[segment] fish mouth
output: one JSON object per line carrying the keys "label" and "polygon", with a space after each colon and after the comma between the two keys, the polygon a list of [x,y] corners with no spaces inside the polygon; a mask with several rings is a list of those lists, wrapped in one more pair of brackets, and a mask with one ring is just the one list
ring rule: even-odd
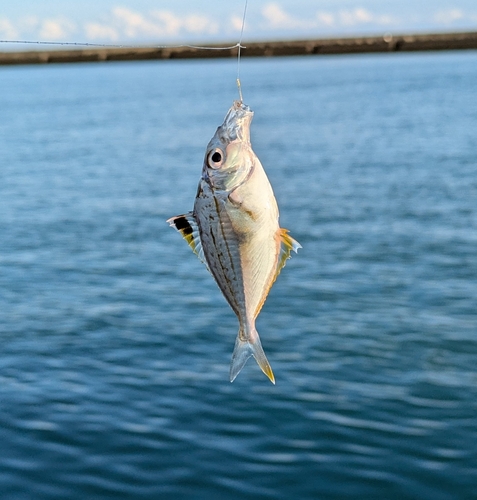
{"label": "fish mouth", "polygon": [[227,135],[230,141],[237,140],[250,142],[250,125],[254,114],[250,107],[241,101],[235,100],[228,112],[221,127],[223,135]]}
{"label": "fish mouth", "polygon": [[251,112],[251,111],[250,107],[239,100],[235,100],[232,107],[236,110],[240,110],[244,112]]}

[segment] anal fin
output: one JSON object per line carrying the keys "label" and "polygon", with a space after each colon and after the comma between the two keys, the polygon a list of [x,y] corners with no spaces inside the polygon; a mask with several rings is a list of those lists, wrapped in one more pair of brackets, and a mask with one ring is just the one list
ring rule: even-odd
{"label": "anal fin", "polygon": [[279,228],[280,246],[280,251],[275,279],[286,264],[286,260],[290,258],[292,249],[297,254],[298,249],[302,247],[297,241],[288,234],[289,232],[288,230],[283,228]]}

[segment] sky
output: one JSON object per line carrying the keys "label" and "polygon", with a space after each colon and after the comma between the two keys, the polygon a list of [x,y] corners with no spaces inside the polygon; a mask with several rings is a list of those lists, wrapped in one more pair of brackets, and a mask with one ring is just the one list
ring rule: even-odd
{"label": "sky", "polygon": [[[0,0],[0,40],[18,40],[126,44],[156,44],[224,42],[237,42],[240,36],[245,0],[41,0]],[[247,12],[243,40],[276,40],[371,34],[460,31],[477,31],[477,0],[248,0]],[[13,44],[1,43],[0,50],[15,48]]]}

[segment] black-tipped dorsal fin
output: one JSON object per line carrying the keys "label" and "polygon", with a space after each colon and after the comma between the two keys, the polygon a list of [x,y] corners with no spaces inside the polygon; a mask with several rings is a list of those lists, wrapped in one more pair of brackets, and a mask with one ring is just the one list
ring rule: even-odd
{"label": "black-tipped dorsal fin", "polygon": [[182,236],[186,241],[193,251],[204,264],[210,272],[210,270],[206,261],[203,250],[198,227],[196,220],[192,212],[188,212],[187,214],[178,215],[167,220],[171,227],[173,227],[180,232]]}

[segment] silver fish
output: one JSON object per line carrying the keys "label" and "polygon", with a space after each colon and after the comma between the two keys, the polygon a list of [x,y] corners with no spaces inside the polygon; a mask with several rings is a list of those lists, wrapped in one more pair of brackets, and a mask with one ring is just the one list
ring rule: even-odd
{"label": "silver fish", "polygon": [[230,382],[234,380],[250,356],[254,357],[261,369],[274,384],[273,372],[264,352],[255,325],[255,321],[265,301],[270,289],[291,253],[301,248],[300,244],[288,235],[288,231],[279,227],[279,212],[272,188],[260,162],[252,149],[250,141],[250,129],[253,113],[248,106],[239,101],[235,101],[207,147],[200,181],[193,211],[186,214],[175,216],[168,220],[169,224],[177,229],[211,273],[224,296],[239,320],[239,328],[230,368]]}

